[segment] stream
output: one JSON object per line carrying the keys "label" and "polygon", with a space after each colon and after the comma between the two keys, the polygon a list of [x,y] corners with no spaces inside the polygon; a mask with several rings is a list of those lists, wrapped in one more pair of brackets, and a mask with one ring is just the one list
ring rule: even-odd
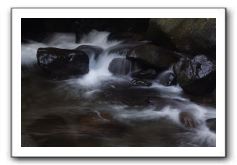
{"label": "stream", "polygon": [[[93,31],[88,34],[83,36],[79,44],[75,43],[75,39],[73,34],[59,33],[53,35],[47,43],[40,43],[32,41],[29,43],[22,43],[22,76],[21,80],[22,112],[22,146],[27,147],[125,147],[214,147],[216,144],[216,134],[207,127],[206,120],[216,117],[216,110],[215,105],[196,102],[190,99],[188,95],[185,95],[179,85],[169,86],[162,85],[159,81],[169,70],[162,73],[152,81],[152,86],[131,86],[130,82],[132,79],[130,75],[115,75],[110,72],[108,68],[112,60],[119,57],[123,58],[123,54],[110,52],[111,48],[115,47],[121,43],[121,41],[108,41],[109,32],[101,32]],[[53,47],[67,49],[74,49],[80,45],[94,45],[103,48],[103,51],[97,58],[94,53],[89,55],[89,72],[85,75],[64,80],[57,80],[49,79],[42,75],[37,64],[36,52],[39,47]],[[191,114],[195,121],[195,128],[187,128],[180,120],[180,113],[187,112]],[[124,66],[115,66],[122,71]]]}

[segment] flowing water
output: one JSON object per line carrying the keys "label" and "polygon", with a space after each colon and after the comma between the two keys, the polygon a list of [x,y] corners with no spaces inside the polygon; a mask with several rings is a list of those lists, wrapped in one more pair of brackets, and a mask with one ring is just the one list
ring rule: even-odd
{"label": "flowing water", "polygon": [[[124,58],[122,54],[114,53],[109,53],[110,48],[122,43],[119,41],[108,41],[107,38],[110,33],[93,31],[84,36],[79,44],[74,43],[75,40],[73,34],[55,34],[47,43],[39,43],[33,42],[26,44],[22,44],[22,146],[108,146],[112,147],[121,146],[160,146],[164,147],[181,146],[215,146],[216,136],[214,132],[210,131],[205,122],[207,119],[214,118],[216,114],[215,105],[204,104],[191,101],[189,97],[184,94],[179,86],[164,86],[159,83],[159,79],[165,72],[152,82],[152,86],[148,87],[132,87],[129,83],[131,79],[130,75],[120,76],[114,76],[108,69],[110,62],[115,58],[120,57]],[[96,59],[94,54],[90,54],[89,73],[81,77],[59,81],[49,79],[43,76],[37,65],[36,52],[39,47],[53,47],[69,49],[73,49],[83,44],[99,46],[105,50]],[[189,112],[193,116],[197,126],[194,128],[186,128],[180,121],[179,117],[181,112]]]}

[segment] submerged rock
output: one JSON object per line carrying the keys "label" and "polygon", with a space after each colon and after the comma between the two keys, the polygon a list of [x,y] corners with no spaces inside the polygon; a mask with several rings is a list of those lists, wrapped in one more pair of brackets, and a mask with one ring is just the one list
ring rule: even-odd
{"label": "submerged rock", "polygon": [[189,58],[181,59],[174,67],[174,72],[175,72],[177,76],[177,80],[179,84],[183,89],[186,92],[190,94],[197,95],[203,95],[209,93],[210,93],[215,89],[216,83],[216,71],[214,62],[210,60],[204,55],[198,55],[191,59]]}
{"label": "submerged rock", "polygon": [[208,119],[207,118],[206,123],[208,127],[211,131],[216,132],[216,118],[211,118],[213,119]]}
{"label": "submerged rock", "polygon": [[130,83],[131,86],[148,86],[148,87],[152,85],[152,83],[150,81],[138,79],[133,79]]}
{"label": "submerged rock", "polygon": [[168,45],[172,45],[181,52],[185,52],[193,55],[201,53],[207,53],[211,55],[215,56],[216,38],[216,19],[212,18],[189,18],[191,19],[183,18],[160,18],[156,19],[151,19],[149,25],[147,33],[147,39],[152,40],[150,41],[158,42],[158,44],[162,44],[164,41]]}
{"label": "submerged rock", "polygon": [[79,46],[74,50],[84,51],[82,52],[84,52],[88,55],[94,55],[95,57],[95,59],[97,59],[99,55],[103,52],[103,49],[101,47],[90,45],[81,45]]}
{"label": "submerged rock", "polygon": [[76,50],[71,50],[54,48],[48,47],[50,48],[39,48],[37,52],[37,58],[38,64],[43,70],[48,75],[54,78],[64,79],[72,76],[76,76],[88,73],[89,69],[89,59],[87,55],[82,51]]}
{"label": "submerged rock", "polygon": [[190,128],[195,128],[196,127],[196,123],[192,114],[188,112],[181,112],[179,115],[179,119],[180,121],[185,127]]}
{"label": "submerged rock", "polygon": [[155,45],[149,44],[144,44],[134,48],[127,56],[128,59],[134,60],[144,64],[145,65],[152,67],[156,69],[166,69],[171,66],[171,64],[177,62],[180,56],[176,53],[172,51],[159,47]]}
{"label": "submerged rock", "polygon": [[131,62],[125,58],[117,58],[113,59],[109,65],[109,71],[115,75],[126,75],[130,72],[131,68]]}

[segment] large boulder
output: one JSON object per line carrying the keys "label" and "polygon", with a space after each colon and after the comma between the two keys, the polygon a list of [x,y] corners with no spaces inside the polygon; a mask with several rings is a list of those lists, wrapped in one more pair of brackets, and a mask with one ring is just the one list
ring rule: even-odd
{"label": "large boulder", "polygon": [[73,50],[61,49],[49,47],[50,48],[39,48],[37,52],[37,58],[38,64],[45,72],[48,75],[54,78],[64,79],[72,76],[76,76],[88,73],[89,69],[89,59],[87,55],[82,51],[77,50]]}
{"label": "large boulder", "polygon": [[131,60],[138,61],[143,64],[149,66],[147,67],[154,68],[160,70],[160,69],[163,70],[169,68],[173,63],[177,62],[180,56],[178,53],[162,48],[152,44],[144,44],[136,47],[127,55],[127,58]]}
{"label": "large boulder", "polygon": [[165,46],[175,47],[178,51],[185,52],[189,54],[207,54],[215,56],[216,38],[216,19],[212,18],[174,18],[160,18],[156,19],[151,19],[149,25],[147,33],[147,39],[160,44],[165,44]]}
{"label": "large boulder", "polygon": [[215,89],[216,83],[216,72],[215,63],[209,59],[204,55],[197,55],[191,59],[189,58],[184,58],[179,61],[174,67],[174,72],[175,72],[177,76],[177,80],[179,84],[183,89],[186,92],[190,94],[197,95],[204,95],[210,93]]}
{"label": "large boulder", "polygon": [[115,75],[125,75],[129,74],[129,73],[131,70],[131,62],[125,58],[116,58],[114,59],[113,59],[109,65],[109,71]]}

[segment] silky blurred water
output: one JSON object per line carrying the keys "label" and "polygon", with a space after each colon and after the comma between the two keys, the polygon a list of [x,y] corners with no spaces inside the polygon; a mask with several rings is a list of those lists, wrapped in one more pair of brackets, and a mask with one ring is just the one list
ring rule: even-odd
{"label": "silky blurred water", "polygon": [[[109,53],[108,49],[121,43],[118,41],[108,41],[107,38],[110,33],[93,31],[84,36],[79,44],[74,44],[74,36],[70,34],[55,34],[48,43],[39,43],[33,42],[26,44],[22,44],[22,132],[22,146],[109,146],[113,147],[120,146],[160,146],[164,147],[183,146],[193,147],[200,146],[215,146],[216,140],[216,134],[210,131],[205,122],[208,119],[216,117],[215,105],[192,101],[189,96],[185,95],[179,86],[164,86],[159,83],[159,77],[152,82],[152,86],[148,87],[133,87],[128,83],[131,79],[130,75],[122,76],[115,76],[109,72],[108,67],[111,61],[117,57],[121,57],[121,54]],[[63,80],[52,80],[43,76],[36,62],[36,52],[39,47],[52,47],[72,49],[84,44],[95,45],[105,49],[96,61],[93,54],[90,55],[89,73],[83,76],[71,79]],[[197,124],[197,128],[187,128],[179,121],[179,114],[182,112],[189,112],[194,118]]]}

